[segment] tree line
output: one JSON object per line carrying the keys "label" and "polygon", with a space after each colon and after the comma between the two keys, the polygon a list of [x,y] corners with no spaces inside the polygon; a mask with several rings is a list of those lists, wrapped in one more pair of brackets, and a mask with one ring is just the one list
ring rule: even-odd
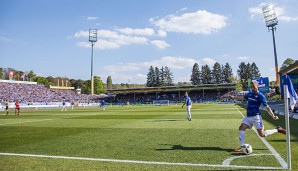
{"label": "tree line", "polygon": [[146,86],[149,87],[155,87],[166,86],[170,86],[174,85],[173,80],[173,74],[167,66],[163,67],[160,69],[157,67],[150,66],[147,76],[147,81]]}
{"label": "tree line", "polygon": [[[260,71],[257,66],[254,62],[252,64],[248,63],[241,62],[237,71],[238,78],[233,76],[231,65],[229,63],[225,63],[225,65],[221,65],[220,63],[216,62],[212,67],[212,68],[208,65],[202,65],[200,68],[197,62],[193,66],[190,77],[190,81],[191,85],[215,84],[219,84],[236,82],[236,80],[239,80],[241,90],[248,90],[248,79],[261,77]],[[173,82],[174,78],[173,74],[167,66],[161,68],[150,66],[149,70],[147,74],[147,81],[146,86],[149,87],[170,86],[175,84]]]}

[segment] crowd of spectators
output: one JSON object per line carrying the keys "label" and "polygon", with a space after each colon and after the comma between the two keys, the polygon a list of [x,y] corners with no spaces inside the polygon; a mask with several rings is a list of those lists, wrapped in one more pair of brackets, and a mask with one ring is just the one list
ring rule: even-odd
{"label": "crowd of spectators", "polygon": [[[73,102],[90,103],[103,101],[98,96],[94,95],[78,94],[72,90],[67,90],[51,89],[43,85],[35,84],[12,83],[6,82],[0,82],[0,101],[6,101],[12,102],[19,101],[26,104],[37,103],[49,104],[55,102],[59,102],[59,103],[64,101],[69,102]],[[105,98],[106,103],[121,104],[128,104],[126,103],[135,104],[151,104],[155,100],[168,100],[172,103],[181,103],[184,99],[184,92],[180,91],[174,91],[170,92],[146,93],[147,92],[139,93],[133,93],[119,94]],[[228,92],[225,90],[218,91],[216,90],[198,90],[189,92],[189,96],[190,96],[193,102],[213,102],[220,99],[220,96]]]}
{"label": "crowd of spectators", "polygon": [[75,91],[71,90],[66,90],[50,89],[43,85],[35,84],[12,83],[5,82],[0,82],[0,101],[5,101],[14,102],[18,100],[22,103],[27,103],[27,104],[36,102],[43,103],[59,102],[66,101],[74,101],[79,102],[94,101],[98,99],[98,97],[96,96],[87,95],[83,94],[76,94]]}

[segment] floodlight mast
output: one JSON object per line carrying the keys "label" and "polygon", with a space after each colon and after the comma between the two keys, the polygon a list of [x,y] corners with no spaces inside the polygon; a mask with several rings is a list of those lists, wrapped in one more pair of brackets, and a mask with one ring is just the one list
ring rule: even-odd
{"label": "floodlight mast", "polygon": [[91,58],[91,95],[94,95],[94,85],[93,70],[93,48],[96,41],[97,43],[97,29],[89,29],[89,42],[91,42],[92,49]]}
{"label": "floodlight mast", "polygon": [[276,83],[279,87],[280,83],[280,78],[278,73],[279,71],[277,56],[276,49],[275,36],[274,31],[276,31],[276,25],[278,25],[278,21],[277,18],[273,5],[268,5],[270,6],[263,7],[262,9],[264,17],[266,24],[267,28],[268,26],[268,31],[272,30],[273,41],[274,51],[275,63],[276,79]]}

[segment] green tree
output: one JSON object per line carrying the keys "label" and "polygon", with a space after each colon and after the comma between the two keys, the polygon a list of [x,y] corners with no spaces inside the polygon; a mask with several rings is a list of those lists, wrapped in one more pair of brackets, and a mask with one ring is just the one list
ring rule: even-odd
{"label": "green tree", "polygon": [[242,61],[239,65],[239,69],[237,71],[238,77],[239,75],[240,84],[242,85],[242,89],[246,91],[247,89],[248,91],[248,79],[252,78],[251,77],[250,66],[249,62],[247,65],[243,62]]}
{"label": "green tree", "polygon": [[160,70],[160,80],[161,86],[165,86],[166,82],[165,79],[166,81],[165,74],[165,70],[163,66],[162,67]]}
{"label": "green tree", "polygon": [[287,58],[283,63],[280,69],[282,71],[283,70],[292,64],[295,63],[295,60],[291,58]]}
{"label": "green tree", "polygon": [[222,72],[221,65],[217,62],[216,62],[213,67],[212,74],[212,83],[217,84],[223,83],[222,82]]}
{"label": "green tree", "polygon": [[94,76],[94,94],[99,94],[104,93],[104,84],[99,76]]}
{"label": "green tree", "polygon": [[107,79],[107,89],[112,89],[112,80],[111,76],[108,76]]}
{"label": "green tree", "polygon": [[167,87],[168,86],[174,85],[173,80],[174,79],[173,74],[167,66],[166,65],[164,69],[165,69],[164,73],[165,71],[165,77],[164,75],[165,79],[165,83]]}
{"label": "green tree", "polygon": [[[50,76],[45,78],[48,80],[49,85],[53,86],[57,85],[55,83],[56,81],[54,77]],[[71,84],[71,86],[72,86],[72,85]]]}
{"label": "green tree", "polygon": [[241,92],[239,91],[243,91],[242,86],[242,85],[239,78],[236,76],[232,76],[234,75],[230,76],[229,80],[233,83],[236,83],[236,91]]}
{"label": "green tree", "polygon": [[84,82],[84,83],[81,89],[83,95],[84,94],[91,94],[91,81],[89,80],[85,81]]}
{"label": "green tree", "polygon": [[34,70],[30,70],[28,74],[27,73],[29,80],[29,81],[33,81],[36,76],[36,74],[32,71]]}
{"label": "green tree", "polygon": [[14,76],[14,80],[15,80],[19,81],[21,76],[21,72],[17,70],[13,70]]}
{"label": "green tree", "polygon": [[154,74],[154,86],[156,87],[161,86],[160,75],[160,71],[158,67],[155,67]]}
{"label": "green tree", "polygon": [[226,63],[222,70],[223,71],[222,78],[223,82],[226,83],[230,83],[233,81],[231,80],[230,79],[232,75],[233,77],[232,70],[232,69],[230,65],[228,64],[230,63]]}
{"label": "green tree", "polygon": [[202,77],[201,75],[202,79],[202,84],[211,84],[212,82],[212,78],[211,74],[212,74],[210,67],[206,64],[207,65],[202,66],[201,73],[202,71]]}
{"label": "green tree", "polygon": [[200,85],[201,83],[201,78],[200,71],[198,63],[195,63],[192,69],[191,78],[190,80],[192,85]]}
{"label": "green tree", "polygon": [[259,70],[256,64],[255,63],[254,61],[251,65],[249,70],[251,71],[251,78],[257,78],[261,77],[260,71]]}
{"label": "green tree", "polygon": [[77,88],[75,89],[80,88],[81,88],[82,92],[83,91],[82,88],[84,87],[85,81],[81,80],[82,79],[77,80],[73,79],[70,79],[70,82],[71,86]]}
{"label": "green tree", "polygon": [[49,87],[49,83],[47,79],[46,78],[41,76],[37,76],[36,78],[35,76],[35,81],[39,84],[45,85],[45,86]]}
{"label": "green tree", "polygon": [[154,85],[154,80],[155,82],[154,78],[155,76],[154,72],[155,74],[153,66],[150,66],[147,76],[147,81],[146,86],[149,87],[153,87]]}
{"label": "green tree", "polygon": [[3,79],[3,72],[4,72],[3,68],[0,68],[0,79]]}

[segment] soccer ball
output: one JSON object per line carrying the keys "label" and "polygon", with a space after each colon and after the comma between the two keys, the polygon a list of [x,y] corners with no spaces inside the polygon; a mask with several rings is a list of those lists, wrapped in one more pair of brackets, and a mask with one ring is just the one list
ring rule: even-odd
{"label": "soccer ball", "polygon": [[246,154],[248,155],[252,153],[253,150],[251,145],[249,144],[244,144],[242,147],[242,151]]}

